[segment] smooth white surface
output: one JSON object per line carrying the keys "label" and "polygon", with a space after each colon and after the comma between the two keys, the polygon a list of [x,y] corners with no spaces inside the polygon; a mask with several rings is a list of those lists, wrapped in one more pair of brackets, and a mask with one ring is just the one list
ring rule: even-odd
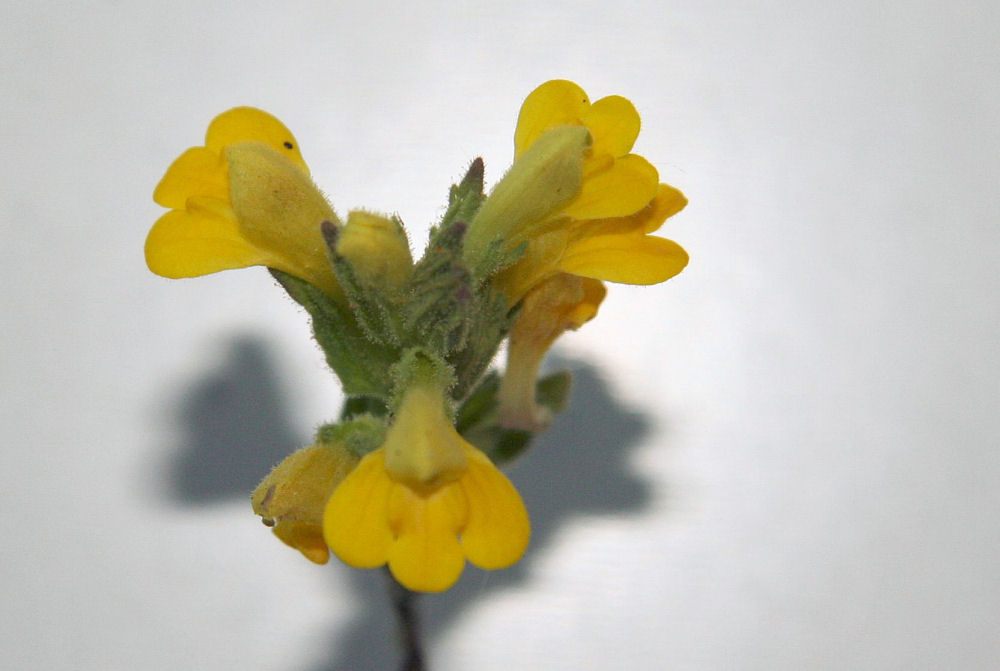
{"label": "smooth white surface", "polygon": [[[590,362],[604,382],[582,388],[597,432],[614,456],[544,443],[558,458],[533,455],[514,470],[543,533],[514,577],[469,572],[456,594],[428,602],[434,669],[990,669],[1000,653],[998,539],[998,229],[1000,17],[993,3],[703,2],[423,4],[249,3],[5,3],[0,30],[2,302],[4,471],[0,663],[10,669],[322,669],[345,656],[358,669],[382,659],[351,657],[352,628],[378,591],[371,578],[339,566],[313,567],[264,532],[239,493],[195,502],[176,495],[166,474],[186,436],[178,408],[226,374],[233,338],[254,337],[267,354],[297,440],[336,412],[340,395],[309,339],[304,318],[258,269],[174,283],[148,274],[142,259],[142,240],[160,211],[149,195],[172,158],[200,141],[211,116],[235,104],[268,108],[295,131],[313,174],[340,212],[359,206],[401,214],[417,247],[467,161],[483,154],[491,182],[509,165],[514,117],[524,94],[549,77],[573,78],[595,97],[617,93],[634,100],[645,122],[637,146],[692,203],[662,230],[688,248],[693,262],[681,277],[653,288],[613,287],[598,320],[564,339],[562,357]],[[628,428],[631,443],[617,446],[599,427]]]}

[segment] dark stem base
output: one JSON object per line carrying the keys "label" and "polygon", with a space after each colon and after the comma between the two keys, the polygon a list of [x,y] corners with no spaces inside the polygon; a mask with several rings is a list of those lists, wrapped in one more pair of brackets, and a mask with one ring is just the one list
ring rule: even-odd
{"label": "dark stem base", "polygon": [[416,601],[418,595],[399,584],[386,569],[387,590],[396,616],[399,639],[403,649],[403,661],[400,667],[401,671],[425,671],[424,655],[420,637],[419,616]]}

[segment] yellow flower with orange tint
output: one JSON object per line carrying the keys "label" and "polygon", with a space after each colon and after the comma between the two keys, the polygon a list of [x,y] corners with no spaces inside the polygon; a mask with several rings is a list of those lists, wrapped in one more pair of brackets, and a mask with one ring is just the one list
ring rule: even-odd
{"label": "yellow flower with orange tint", "polygon": [[559,273],[544,281],[532,290],[522,302],[518,317],[509,335],[506,369],[497,395],[500,425],[505,428],[532,432],[544,429],[552,419],[548,410],[535,403],[536,383],[541,363],[550,346],[565,330],[575,330],[594,317],[606,293],[603,283],[594,279]]}
{"label": "yellow flower with orange tint", "polygon": [[[524,244],[524,256],[502,273],[497,282],[512,304],[522,299],[533,287],[558,272],[629,284],[655,284],[680,273],[689,259],[685,251],[673,241],[648,235],[687,204],[679,190],[659,182],[658,171],[643,157],[630,152],[640,130],[640,117],[631,102],[620,96],[608,96],[592,103],[580,86],[565,80],[553,80],[539,86],[526,99],[519,114],[515,136],[515,163],[470,224],[473,255],[484,249],[483,237],[501,237],[509,250]],[[535,202],[534,210],[514,202]],[[586,130],[585,137],[572,129]]]}
{"label": "yellow flower with orange tint", "polygon": [[258,109],[240,106],[215,117],[208,129],[204,146],[190,148],[174,161],[154,191],[154,201],[171,209],[156,222],[148,235],[145,247],[146,262],[153,272],[169,278],[193,277],[229,269],[260,265],[278,269],[307,281],[336,297],[340,290],[329,261],[319,225],[325,220],[337,222],[336,215],[312,181],[293,135],[278,119]]}
{"label": "yellow flower with orange tint", "polygon": [[428,379],[414,381],[406,390],[383,445],[367,455],[333,493],[324,513],[324,535],[329,548],[345,563],[360,568],[373,568],[387,564],[395,579],[413,591],[436,592],[448,589],[460,576],[466,560],[484,569],[508,568],[522,556],[530,538],[530,526],[526,510],[517,490],[483,453],[459,436],[446,412],[444,389],[437,383]]}
{"label": "yellow flower with orange tint", "polygon": [[343,443],[311,445],[296,451],[287,457],[266,476],[251,495],[252,508],[280,540],[299,551],[309,560],[324,565],[329,560],[329,551],[322,535],[322,515],[327,501],[337,486],[359,462]]}

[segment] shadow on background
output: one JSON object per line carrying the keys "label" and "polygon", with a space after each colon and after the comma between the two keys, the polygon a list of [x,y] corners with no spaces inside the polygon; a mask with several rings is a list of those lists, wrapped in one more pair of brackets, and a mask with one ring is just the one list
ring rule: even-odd
{"label": "shadow on background", "polygon": [[188,505],[196,505],[235,499],[249,500],[250,493],[273,466],[295,449],[305,444],[301,432],[292,428],[287,400],[264,341],[259,337],[244,334],[234,337],[216,369],[209,371],[182,394],[172,419],[180,424],[182,435],[181,444],[172,450],[169,468],[168,492],[172,500]]}
{"label": "shadow on background", "polygon": [[[418,601],[422,636],[432,670],[435,643],[452,622],[477,603],[503,591],[528,584],[534,562],[551,545],[560,527],[574,516],[635,514],[649,504],[650,485],[631,471],[627,462],[650,429],[647,418],[626,408],[614,398],[594,367],[570,360],[550,356],[551,370],[570,369],[574,379],[569,408],[513,467],[510,476],[523,498],[532,519],[532,540],[526,555],[517,565],[504,571],[484,572],[469,566],[455,587],[443,594],[422,596]],[[224,500],[245,499],[271,467],[305,442],[291,424],[289,410],[264,341],[252,335],[235,336],[220,366],[193,383],[181,399],[173,416],[182,424],[183,442],[173,453],[168,482],[171,499],[187,505],[204,505]],[[348,583],[358,610],[353,620],[333,634],[331,648],[320,655],[313,671],[396,669],[402,661],[396,641],[396,622],[387,596],[384,572],[350,569]]]}

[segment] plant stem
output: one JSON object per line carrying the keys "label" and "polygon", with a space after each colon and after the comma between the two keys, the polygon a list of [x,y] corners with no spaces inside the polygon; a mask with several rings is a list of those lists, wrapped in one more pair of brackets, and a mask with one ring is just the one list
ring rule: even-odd
{"label": "plant stem", "polygon": [[416,600],[417,594],[407,589],[398,583],[386,569],[386,575],[389,595],[396,617],[400,643],[402,644],[404,656],[400,671],[425,671],[424,658],[420,637],[419,616],[416,606]]}

